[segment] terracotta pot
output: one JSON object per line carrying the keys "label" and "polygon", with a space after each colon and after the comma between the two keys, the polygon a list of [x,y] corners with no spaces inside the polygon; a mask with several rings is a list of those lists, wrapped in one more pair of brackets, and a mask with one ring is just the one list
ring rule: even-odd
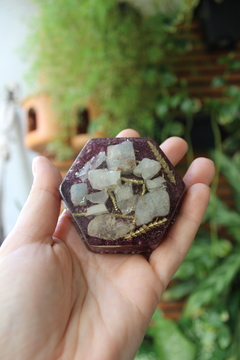
{"label": "terracotta pot", "polygon": [[26,113],[27,128],[28,130],[25,136],[25,145],[29,148],[36,152],[43,153],[46,145],[54,139],[60,131],[60,126],[55,118],[57,118],[52,108],[50,95],[40,93],[36,95],[29,97],[22,102],[22,106]]}
{"label": "terracotta pot", "polygon": [[[46,145],[58,137],[58,135],[61,131],[61,127],[57,120],[57,114],[54,112],[50,95],[42,93],[29,97],[22,102],[22,106],[26,113],[26,118],[28,131],[25,137],[25,145],[32,150],[42,154],[45,154]],[[70,144],[77,155],[79,152],[90,138],[103,137],[106,135],[102,132],[96,132],[90,136],[86,131],[89,124],[92,121],[100,115],[100,109],[96,102],[91,98],[84,109],[82,106],[76,105],[72,112],[72,116],[78,116],[78,110],[83,108],[84,117],[83,124],[72,129],[72,133],[74,134],[70,140]]]}
{"label": "terracotta pot", "polygon": [[[99,105],[95,98],[90,98],[87,103],[85,108],[83,109],[82,114],[84,113],[83,120],[83,124],[82,129],[76,129],[76,135],[72,136],[70,140],[70,143],[75,152],[75,153],[79,153],[88,140],[92,138],[101,138],[106,137],[106,134],[102,131],[96,131],[92,134],[91,135],[86,132],[85,132],[80,131],[84,129],[87,131],[88,125],[89,127],[90,122],[95,121],[101,114],[100,106]],[[77,114],[78,108],[78,104],[76,104],[74,111],[76,115]]]}

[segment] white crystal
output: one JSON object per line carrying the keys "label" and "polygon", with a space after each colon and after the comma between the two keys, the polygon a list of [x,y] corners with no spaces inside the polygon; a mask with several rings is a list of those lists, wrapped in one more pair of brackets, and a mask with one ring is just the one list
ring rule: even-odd
{"label": "white crystal", "polygon": [[99,205],[95,205],[88,208],[87,211],[86,216],[94,215],[98,215],[106,213],[108,213],[108,211],[105,205],[106,204],[97,204]]}
{"label": "white crystal", "polygon": [[166,190],[162,189],[156,189],[156,190],[150,193],[150,192],[140,197],[138,202],[136,206],[135,216],[136,220],[136,225],[139,226],[151,222],[155,217],[160,216],[165,216],[169,213],[170,209],[170,200],[169,195]]}
{"label": "white crystal", "polygon": [[108,214],[104,215],[101,215],[97,216],[92,220],[89,222],[88,229],[88,234],[91,236],[96,237],[107,240],[115,240],[125,236],[128,232],[132,230],[134,227],[133,223],[128,219],[124,219],[120,217],[116,217],[111,215],[112,214]]}
{"label": "white crystal", "polygon": [[160,177],[162,176],[158,177],[152,180],[146,180],[146,185],[149,192],[150,190],[150,192],[155,190],[156,188],[160,188],[165,189],[166,187],[166,180],[162,177]]}
{"label": "white crystal", "polygon": [[135,210],[136,206],[136,205],[138,201],[139,196],[137,195],[133,195],[133,196],[127,199],[123,200],[117,202],[118,207],[124,215],[128,214]]}
{"label": "white crystal", "polygon": [[127,182],[125,183],[114,191],[118,207],[121,211],[123,215],[128,214],[134,210],[137,202],[138,196],[133,194],[132,183]]}
{"label": "white crystal", "polygon": [[117,202],[128,199],[129,198],[133,196],[132,183],[128,182],[125,183],[114,191],[114,192]]}
{"label": "white crystal", "polygon": [[119,171],[110,171],[106,169],[99,169],[95,170],[90,170],[88,173],[88,178],[90,182],[93,189],[100,190],[107,189],[111,190],[115,190],[120,182],[120,178],[121,172]]}
{"label": "white crystal", "polygon": [[86,205],[86,197],[88,192],[87,185],[88,184],[83,183],[79,183],[71,186],[70,192],[71,198],[72,203],[76,206],[80,205],[82,206]]}
{"label": "white crystal", "polygon": [[135,168],[133,171],[134,175],[141,177],[146,180],[149,179],[150,179],[156,175],[159,171],[161,168],[160,162],[146,158],[144,158]]}
{"label": "white crystal", "polygon": [[125,141],[120,144],[108,146],[107,151],[107,165],[109,170],[120,170],[124,174],[132,173],[133,169],[135,168],[136,164],[135,154],[132,142],[130,141]]}
{"label": "white crystal", "polygon": [[80,171],[76,173],[76,177],[80,178],[83,182],[86,181],[86,180],[88,176],[88,171],[91,170],[98,168],[105,160],[106,162],[106,157],[105,152],[101,152],[96,156],[92,157],[83,167]]}
{"label": "white crystal", "polygon": [[86,199],[93,203],[105,203],[109,196],[110,195],[108,195],[106,190],[101,190],[103,191],[100,191],[87,195]]}

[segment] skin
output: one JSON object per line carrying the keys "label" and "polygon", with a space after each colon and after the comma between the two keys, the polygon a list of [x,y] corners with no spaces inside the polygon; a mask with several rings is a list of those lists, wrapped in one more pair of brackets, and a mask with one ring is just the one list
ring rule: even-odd
{"label": "skin", "polygon": [[[45,157],[37,157],[33,163],[34,179],[32,190],[15,227],[0,249],[0,358],[6,360],[87,360],[124,360],[133,359],[140,345],[152,315],[156,308],[166,287],[188,251],[205,212],[209,198],[209,186],[214,174],[214,165],[209,159],[197,158],[191,165],[184,178],[188,190],[177,219],[163,243],[153,252],[148,260],[141,255],[111,255],[95,254],[88,251],[74,228],[68,215],[64,212],[59,218],[60,198],[58,190],[61,180],[59,172]],[[187,151],[187,143],[180,138],[172,137],[160,146],[175,166]],[[121,132],[118,136],[140,136],[134,130],[128,129]]]}

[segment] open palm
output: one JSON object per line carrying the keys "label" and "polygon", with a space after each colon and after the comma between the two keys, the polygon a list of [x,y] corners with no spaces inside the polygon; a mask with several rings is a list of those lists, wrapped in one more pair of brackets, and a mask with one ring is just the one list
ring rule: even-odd
{"label": "open palm", "polygon": [[[211,161],[201,158],[194,161],[184,178],[188,190],[178,217],[164,241],[151,255],[148,259],[141,255],[110,255],[96,254],[89,252],[79,237],[67,213],[58,218],[60,203],[58,189],[61,179],[59,173],[47,159],[40,157],[35,163],[35,181],[29,198],[14,229],[0,249],[0,358],[6,360],[46,360],[65,359],[104,360],[133,359],[143,337],[149,322],[165,288],[186,254],[199,226],[207,205],[209,196],[209,185],[214,173],[214,167]],[[180,138],[169,138],[161,147],[174,165],[180,160],[187,150],[187,144]],[[132,130],[125,130],[119,136],[139,136]]]}

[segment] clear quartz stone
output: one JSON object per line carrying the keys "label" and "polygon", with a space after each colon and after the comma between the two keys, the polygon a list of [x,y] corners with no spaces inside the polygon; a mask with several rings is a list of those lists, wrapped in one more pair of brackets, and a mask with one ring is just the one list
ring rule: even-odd
{"label": "clear quartz stone", "polygon": [[155,217],[160,216],[165,216],[169,213],[170,209],[170,200],[169,195],[166,190],[162,189],[156,189],[155,191],[151,192],[148,193],[143,196],[140,197],[138,202],[136,206],[135,216],[136,220],[136,225],[139,226],[151,222]]}
{"label": "clear quartz stone", "polygon": [[120,180],[121,172],[119,171],[110,171],[107,169],[97,169],[95,170],[90,170],[88,173],[88,179],[90,182],[93,189],[100,190],[108,189],[111,190],[115,190],[118,186],[121,181]]}
{"label": "clear quartz stone", "polygon": [[145,180],[150,179],[156,175],[159,171],[161,168],[161,164],[157,161],[146,158],[144,158],[135,168],[133,171],[134,175],[140,177],[141,177]]}
{"label": "clear quartz stone", "polygon": [[88,193],[87,184],[83,183],[79,183],[71,186],[70,191],[71,199],[72,203],[76,206],[80,205],[82,206],[86,205],[86,197]]}
{"label": "clear quartz stone", "polygon": [[106,161],[106,157],[105,152],[100,152],[99,154],[91,158],[83,167],[77,174],[76,172],[76,177],[80,178],[83,182],[86,181],[86,180],[88,176],[88,172],[89,170],[93,170],[97,168],[105,161]]}
{"label": "clear quartz stone", "polygon": [[86,199],[93,203],[105,203],[109,196],[110,195],[108,195],[106,190],[101,190],[103,191],[100,191],[87,195]]}
{"label": "clear quartz stone", "polygon": [[105,205],[106,204],[97,204],[99,205],[95,205],[88,207],[87,211],[86,216],[96,215],[105,214],[103,213],[108,213],[108,211]]}
{"label": "clear quartz stone", "polygon": [[159,176],[161,177],[158,177],[152,180],[146,180],[146,185],[149,192],[150,190],[150,192],[155,190],[156,188],[160,188],[165,189],[166,187],[166,181],[163,177]]}
{"label": "clear quartz stone", "polygon": [[138,196],[133,194],[132,183],[128,182],[126,182],[120,187],[114,191],[118,207],[124,215],[128,214],[134,210],[137,202]]}
{"label": "clear quartz stone", "polygon": [[107,165],[109,170],[118,170],[122,171],[123,174],[127,174],[132,173],[132,172],[136,165],[136,161],[135,154],[132,142],[130,141],[125,141],[121,143],[120,144],[108,146],[107,151]]}
{"label": "clear quartz stone", "polygon": [[133,196],[133,194],[132,183],[128,182],[125,183],[114,191],[114,192],[117,202],[120,201],[128,199],[128,198]]}
{"label": "clear quartz stone", "polygon": [[107,215],[101,215],[97,216],[93,219],[92,219],[88,225],[88,234],[93,237],[96,237],[107,240],[116,240],[120,238],[125,236],[128,232],[132,230],[134,227],[133,223],[128,219],[124,219],[120,217],[116,217],[110,214],[105,214]]}
{"label": "clear quartz stone", "polygon": [[139,196],[137,195],[133,195],[133,196],[127,199],[117,202],[118,207],[124,215],[128,214],[135,210],[136,206],[136,205],[138,201]]}

